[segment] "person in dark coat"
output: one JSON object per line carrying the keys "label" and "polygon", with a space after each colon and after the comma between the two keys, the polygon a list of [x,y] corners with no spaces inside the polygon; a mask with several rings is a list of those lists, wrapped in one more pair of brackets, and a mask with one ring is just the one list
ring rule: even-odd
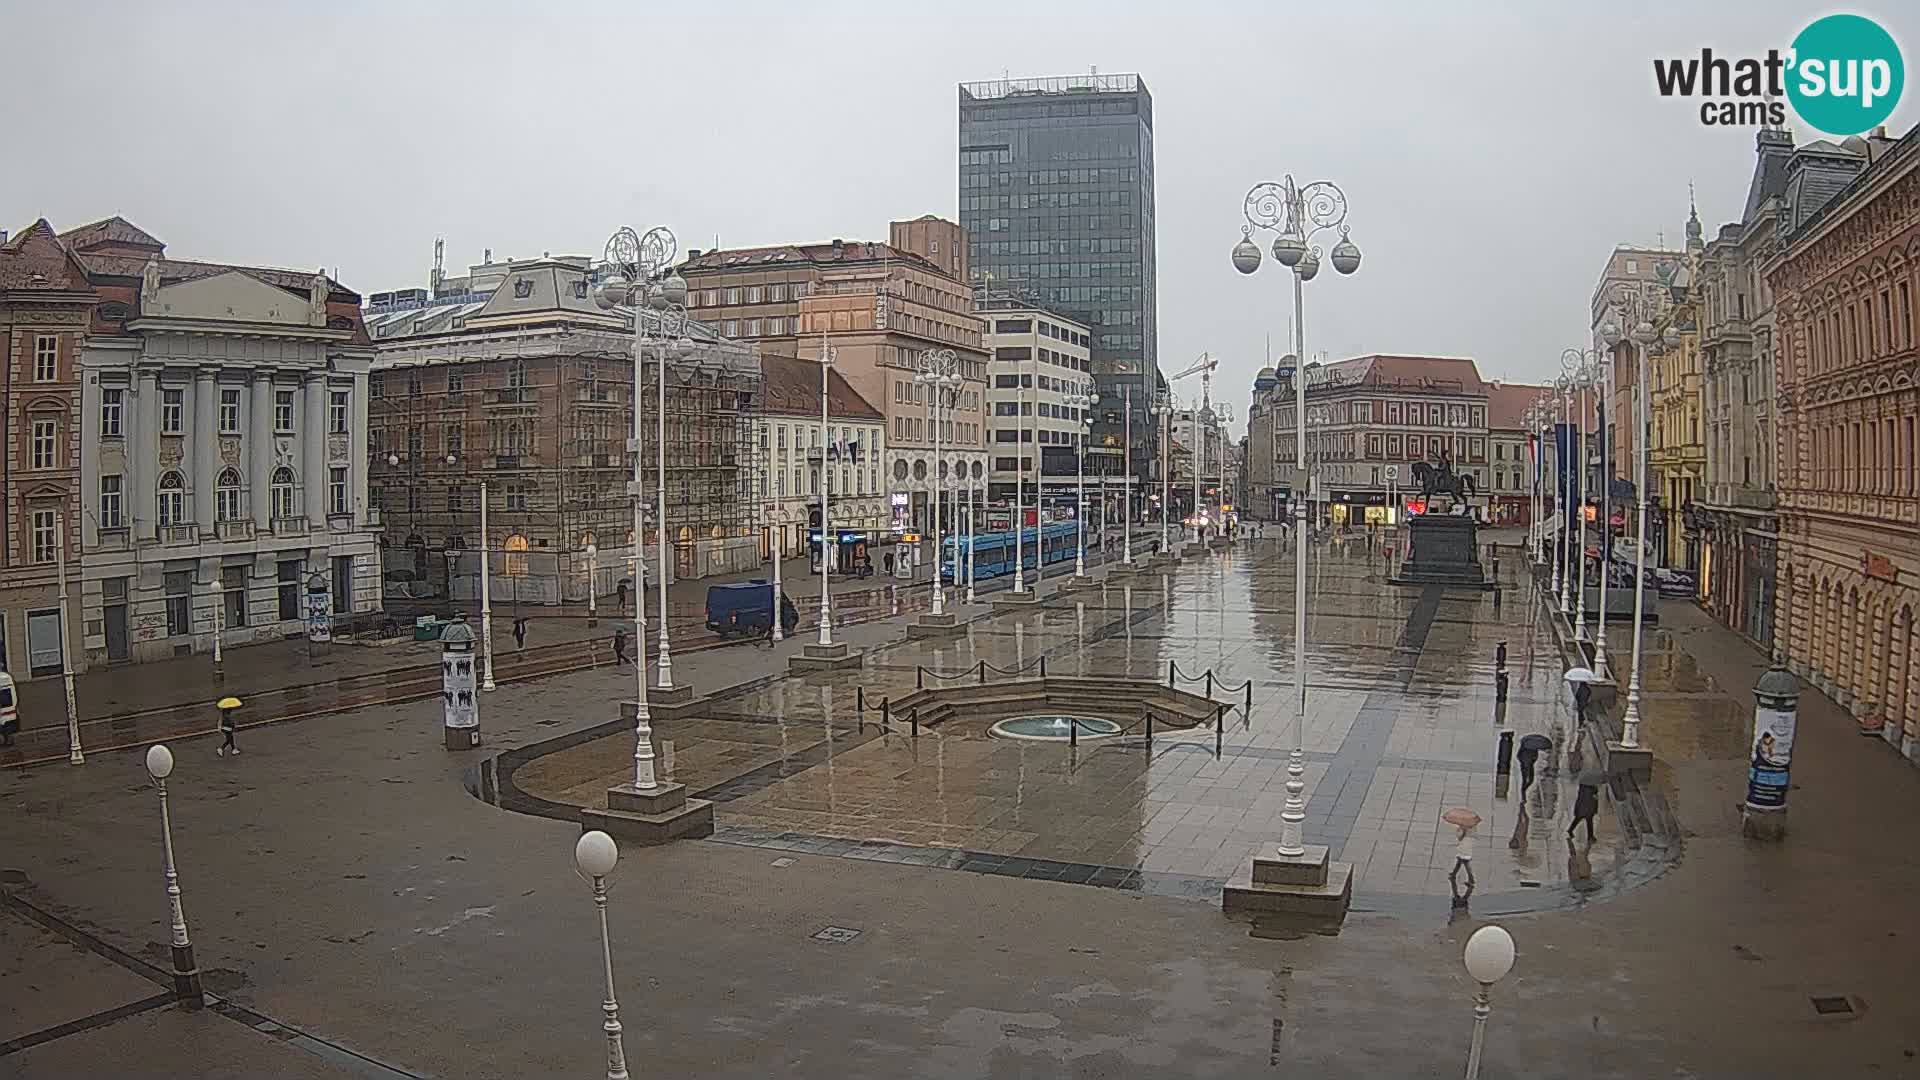
{"label": "person in dark coat", "polygon": [[616,627],[612,638],[616,667],[629,662],[626,651],[628,641],[626,629],[622,627]]}
{"label": "person in dark coat", "polygon": [[218,729],[224,739],[216,751],[217,756],[239,756],[240,752],[235,741],[235,735],[237,728],[235,713],[241,705],[239,698],[227,697],[220,700],[216,706],[219,713]]}
{"label": "person in dark coat", "polygon": [[1574,683],[1573,696],[1576,709],[1576,719],[1578,723],[1584,724],[1588,718],[1588,708],[1593,694],[1589,683],[1581,681]]}
{"label": "person in dark coat", "polygon": [[782,591],[780,598],[780,617],[783,634],[790,635],[797,625],[799,618],[796,606],[787,594]]}
{"label": "person in dark coat", "polygon": [[524,650],[527,630],[527,618],[519,617],[514,620],[512,632],[515,640],[517,649]]}
{"label": "person in dark coat", "polygon": [[1578,788],[1573,811],[1573,818],[1567,832],[1570,843],[1574,838],[1574,834],[1578,826],[1584,821],[1589,845],[1595,842],[1594,821],[1599,809],[1598,786],[1581,783]]}
{"label": "person in dark coat", "polygon": [[1541,752],[1551,749],[1552,743],[1547,737],[1536,733],[1525,736],[1520,740],[1517,756],[1522,778],[1521,791],[1523,797],[1534,781],[1536,762]]}
{"label": "person in dark coat", "polygon": [[622,579],[617,586],[617,597],[618,609],[624,612],[627,606],[629,587],[628,581]]}

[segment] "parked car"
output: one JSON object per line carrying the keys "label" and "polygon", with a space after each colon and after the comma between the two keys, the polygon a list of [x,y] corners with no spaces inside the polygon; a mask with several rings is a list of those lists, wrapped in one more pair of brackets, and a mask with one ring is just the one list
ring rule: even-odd
{"label": "parked car", "polygon": [[[773,623],[773,587],[766,579],[754,579],[747,582],[709,586],[706,602],[706,624],[708,629],[724,637],[736,634],[764,634]],[[783,591],[779,598],[781,624],[784,633],[791,633],[798,622],[797,608]]]}

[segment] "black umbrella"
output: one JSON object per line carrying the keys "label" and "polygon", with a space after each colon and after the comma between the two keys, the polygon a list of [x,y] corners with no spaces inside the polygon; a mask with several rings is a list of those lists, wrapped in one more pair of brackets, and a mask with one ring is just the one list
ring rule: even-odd
{"label": "black umbrella", "polygon": [[1519,741],[1519,749],[1523,752],[1531,751],[1536,753],[1551,750],[1553,744],[1551,739],[1547,736],[1536,733],[1524,736]]}

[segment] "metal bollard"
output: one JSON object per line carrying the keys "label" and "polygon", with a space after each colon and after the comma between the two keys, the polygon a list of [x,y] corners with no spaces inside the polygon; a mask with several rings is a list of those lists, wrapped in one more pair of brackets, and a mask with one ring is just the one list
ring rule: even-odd
{"label": "metal bollard", "polygon": [[910,723],[912,736],[917,739],[919,733],[918,712],[917,707],[910,715]]}
{"label": "metal bollard", "polygon": [[1170,690],[1175,687],[1176,669],[1176,661],[1168,661],[1168,669],[1167,684]]}
{"label": "metal bollard", "polygon": [[916,673],[916,689],[924,689],[924,676],[926,669],[922,666],[917,666]]}
{"label": "metal bollard", "polygon": [[1145,715],[1145,736],[1148,749],[1151,750],[1153,738],[1153,714],[1149,710]]}
{"label": "metal bollard", "polygon": [[986,673],[986,664],[984,660],[979,660],[977,667],[977,680],[979,684],[984,685]]}
{"label": "metal bollard", "polygon": [[1245,702],[1243,715],[1243,719],[1250,727],[1252,701],[1253,691],[1251,679],[1246,682],[1245,691]]}
{"label": "metal bollard", "polygon": [[1044,679],[1047,675],[1047,660],[1044,655],[1039,658],[1038,664],[1040,677]]}
{"label": "metal bollard", "polygon": [[1221,757],[1223,746],[1223,718],[1224,706],[1217,707],[1215,730],[1215,747],[1216,761]]}
{"label": "metal bollard", "polygon": [[884,699],[880,707],[881,711],[881,724],[884,730],[890,732],[890,698]]}
{"label": "metal bollard", "polygon": [[856,687],[856,711],[858,723],[858,729],[860,733],[864,734],[864,714],[865,710],[864,693],[864,687]]}
{"label": "metal bollard", "polygon": [[1205,674],[1206,696],[1210,699],[1214,691],[1214,674],[1211,668]]}
{"label": "metal bollard", "polygon": [[1496,753],[1496,774],[1502,776],[1509,775],[1512,770],[1512,764],[1514,741],[1514,732],[1509,730],[1499,732]]}
{"label": "metal bollard", "polygon": [[1079,723],[1078,719],[1073,717],[1069,717],[1070,731],[1070,747],[1077,748],[1077,739]]}

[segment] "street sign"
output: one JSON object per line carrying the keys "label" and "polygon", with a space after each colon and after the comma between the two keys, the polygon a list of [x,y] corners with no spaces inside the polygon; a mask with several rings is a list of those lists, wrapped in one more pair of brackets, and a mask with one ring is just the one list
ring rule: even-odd
{"label": "street sign", "polygon": [[1393,481],[1397,481],[1399,473],[1398,465],[1390,464],[1384,467],[1383,475],[1386,480]]}

